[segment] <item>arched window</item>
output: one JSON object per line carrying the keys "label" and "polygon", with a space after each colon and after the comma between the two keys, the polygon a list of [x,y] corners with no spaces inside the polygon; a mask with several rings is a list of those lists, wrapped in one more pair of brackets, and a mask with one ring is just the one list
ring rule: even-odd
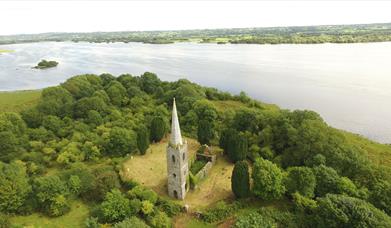
{"label": "arched window", "polygon": [[184,170],[184,174],[186,177],[186,170]]}
{"label": "arched window", "polygon": [[172,155],[172,162],[175,163],[175,157],[176,156]]}
{"label": "arched window", "polygon": [[173,177],[176,178],[176,174],[174,173],[173,172]]}
{"label": "arched window", "polygon": [[185,160],[185,156],[186,158],[185,153],[183,153],[183,157],[182,155],[183,159],[184,162]]}

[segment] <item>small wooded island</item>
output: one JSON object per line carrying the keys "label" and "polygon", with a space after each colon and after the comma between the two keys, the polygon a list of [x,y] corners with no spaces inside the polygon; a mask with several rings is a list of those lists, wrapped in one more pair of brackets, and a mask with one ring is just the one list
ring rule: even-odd
{"label": "small wooded island", "polygon": [[43,60],[40,61],[37,66],[33,67],[36,69],[45,69],[55,67],[58,65],[58,62],[54,61],[48,61],[43,59]]}

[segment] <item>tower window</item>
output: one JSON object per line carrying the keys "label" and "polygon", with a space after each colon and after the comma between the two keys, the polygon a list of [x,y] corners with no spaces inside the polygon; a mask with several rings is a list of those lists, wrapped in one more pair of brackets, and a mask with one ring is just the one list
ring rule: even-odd
{"label": "tower window", "polygon": [[183,158],[183,161],[185,161],[185,153],[183,153],[183,157],[182,155]]}
{"label": "tower window", "polygon": [[175,163],[175,157],[176,156],[172,155],[172,162]]}
{"label": "tower window", "polygon": [[174,173],[173,172],[173,177],[176,178],[176,174]]}

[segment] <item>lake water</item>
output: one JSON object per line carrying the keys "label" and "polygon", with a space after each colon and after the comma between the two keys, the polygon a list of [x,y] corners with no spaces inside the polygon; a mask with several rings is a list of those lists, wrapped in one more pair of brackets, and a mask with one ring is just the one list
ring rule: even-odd
{"label": "lake water", "polygon": [[[344,44],[292,45],[226,45],[183,43],[163,45],[132,43],[126,44],[122,43],[100,44],[61,42],[2,45],[0,49],[9,49],[15,52],[0,55],[0,91],[31,89],[38,89],[57,84],[74,75],[88,73],[100,74],[106,72],[116,75],[127,73],[138,75],[146,71],[155,72],[161,79],[170,81],[185,78],[200,84],[235,93],[244,91],[254,98],[290,109],[308,109],[317,111],[332,126],[358,133],[380,142],[391,143],[391,43]],[[60,63],[56,68],[41,70],[30,69],[42,59],[55,60]]]}

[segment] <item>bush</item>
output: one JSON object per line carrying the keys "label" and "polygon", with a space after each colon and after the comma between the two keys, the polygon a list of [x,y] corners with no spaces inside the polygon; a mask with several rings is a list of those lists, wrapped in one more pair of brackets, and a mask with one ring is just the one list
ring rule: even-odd
{"label": "bush", "polygon": [[253,191],[255,195],[265,200],[270,200],[277,199],[281,198],[285,191],[285,187],[283,184],[283,173],[280,168],[279,168],[273,163],[267,160],[260,158],[254,163],[253,171],[252,175],[254,183]]}
{"label": "bush", "polygon": [[98,222],[98,218],[94,217],[90,217],[86,219],[84,223],[85,227],[88,228],[100,228],[100,224]]}
{"label": "bush", "polygon": [[139,183],[131,179],[127,180],[122,180],[121,178],[121,184],[125,189],[130,190],[139,185]]}
{"label": "bush", "polygon": [[5,212],[13,213],[18,212],[25,203],[32,189],[26,172],[26,168],[24,164],[20,162],[15,162],[8,164],[0,162],[0,211]]}
{"label": "bush", "polygon": [[113,189],[116,189],[120,188],[120,181],[118,175],[118,173],[113,170],[113,167],[109,166],[104,166],[94,170],[95,181],[93,190],[89,192],[89,194],[85,196],[89,199],[100,201],[101,200],[105,197],[106,193]]}
{"label": "bush", "polygon": [[391,227],[391,218],[383,212],[376,208],[372,205],[362,200],[351,197],[340,195],[327,194],[326,197],[318,199],[318,206],[315,212],[315,220],[316,226],[320,228],[327,227],[374,227]]}
{"label": "bush", "polygon": [[148,228],[149,226],[145,224],[145,222],[138,218],[134,216],[127,218],[121,222],[117,223],[112,227],[114,228]]}
{"label": "bush", "polygon": [[201,218],[206,222],[211,223],[223,220],[231,215],[237,210],[241,208],[241,204],[239,202],[235,202],[232,204],[228,204],[223,201],[219,201],[214,207],[208,209],[203,213]]}
{"label": "bush", "polygon": [[132,189],[133,190],[128,191],[128,195],[131,199],[133,198],[137,198],[143,201],[143,200],[147,200],[153,204],[154,204],[157,202],[158,196],[153,190],[146,188],[140,185],[137,186]]}
{"label": "bush", "polygon": [[113,127],[115,128],[111,129],[108,142],[105,147],[106,154],[116,156],[122,156],[135,152],[137,148],[137,136],[135,132],[134,131],[123,128],[117,127]]}
{"label": "bush", "polygon": [[181,212],[182,206],[172,201],[164,199],[159,199],[157,205],[158,205],[157,208],[162,211],[163,211],[170,217],[172,217],[180,213]]}
{"label": "bush", "polygon": [[237,162],[236,162],[232,173],[231,182],[231,188],[234,194],[237,198],[243,198],[249,196],[250,188],[249,166],[248,165],[246,161],[239,161]]}
{"label": "bush", "polygon": [[65,182],[61,180],[58,176],[47,176],[45,177],[41,177],[34,180],[33,188],[37,200],[42,209],[50,215],[55,216],[61,215],[62,213],[67,211],[67,206],[65,197],[69,194],[69,192]]}
{"label": "bush", "polygon": [[68,203],[68,201],[63,195],[59,195],[52,199],[48,211],[50,216],[54,216],[55,217],[63,215],[68,212],[70,211],[70,207]]}
{"label": "bush", "polygon": [[0,213],[0,228],[9,228],[11,225],[10,220],[9,222],[9,217],[7,215]]}
{"label": "bush", "polygon": [[129,206],[130,210],[130,214],[137,215],[141,210],[142,205],[142,201],[138,199],[134,199],[130,200]]}
{"label": "bush", "polygon": [[145,200],[141,202],[141,210],[144,215],[148,215],[152,213],[154,208],[154,206],[150,201],[146,200]]}
{"label": "bush", "polygon": [[107,193],[104,200],[100,206],[100,210],[103,217],[99,219],[105,222],[116,222],[120,221],[124,219],[130,214],[129,199],[128,199],[117,189],[113,189],[112,191]]}
{"label": "bush", "polygon": [[171,228],[171,222],[170,218],[166,215],[167,214],[158,210],[154,212],[153,215],[148,217],[148,221],[151,226],[155,228]]}
{"label": "bush", "polygon": [[207,162],[204,160],[197,160],[195,161],[191,164],[190,171],[193,175],[195,175],[205,166]]}
{"label": "bush", "polygon": [[371,192],[370,199],[371,202],[377,207],[383,210],[391,216],[391,183],[390,183],[386,181],[380,181],[376,183],[375,184],[375,185]]}
{"label": "bush", "polygon": [[297,192],[296,192],[292,194],[293,200],[295,207],[295,209],[301,212],[312,213],[314,209],[315,210],[317,206],[317,202],[316,201],[301,195]]}
{"label": "bush", "polygon": [[300,193],[303,196],[312,198],[314,196],[314,192],[316,185],[316,180],[315,176],[312,171],[311,168],[303,167],[292,167],[288,168],[288,174],[286,178],[285,179],[285,185],[288,193],[292,194],[296,192]]}
{"label": "bush", "polygon": [[239,216],[233,227],[236,228],[277,228],[277,223],[271,219],[267,217],[265,217],[258,213],[254,212],[249,214]]}

